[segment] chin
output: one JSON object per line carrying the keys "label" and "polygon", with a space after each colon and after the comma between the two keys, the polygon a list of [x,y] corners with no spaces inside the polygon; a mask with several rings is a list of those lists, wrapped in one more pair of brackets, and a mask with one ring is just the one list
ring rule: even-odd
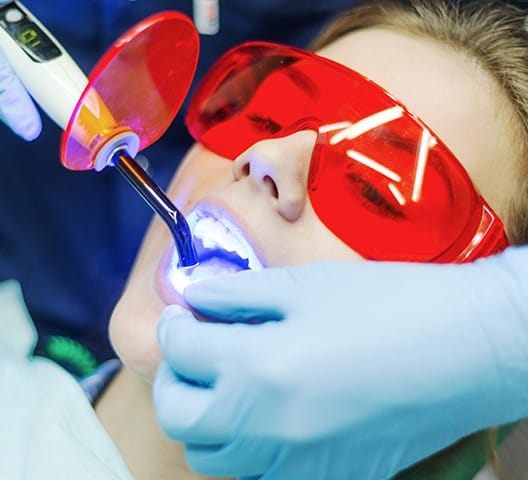
{"label": "chin", "polygon": [[153,380],[157,368],[162,358],[157,339],[157,324],[162,311],[165,305],[159,299],[147,305],[129,292],[126,290],[114,310],[110,320],[109,335],[114,350],[125,366],[141,377],[150,382]]}

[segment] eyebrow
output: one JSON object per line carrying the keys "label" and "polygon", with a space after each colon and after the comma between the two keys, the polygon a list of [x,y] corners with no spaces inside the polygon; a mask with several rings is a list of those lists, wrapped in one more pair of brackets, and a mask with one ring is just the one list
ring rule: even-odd
{"label": "eyebrow", "polygon": [[309,99],[313,101],[317,97],[319,96],[319,88],[316,82],[298,68],[295,67],[294,63],[288,65],[285,71],[286,75],[294,82],[296,86],[300,87],[301,91],[306,94]]}

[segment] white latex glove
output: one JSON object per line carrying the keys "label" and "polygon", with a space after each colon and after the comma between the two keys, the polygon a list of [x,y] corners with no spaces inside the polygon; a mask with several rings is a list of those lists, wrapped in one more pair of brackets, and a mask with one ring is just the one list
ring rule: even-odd
{"label": "white latex glove", "polygon": [[[159,423],[169,437],[185,442],[188,461],[195,470],[209,475],[248,476],[270,479],[384,479],[472,432],[528,416],[528,248],[510,248],[504,254],[464,265],[440,265],[368,262],[312,264],[296,268],[244,272],[221,279],[207,280],[187,287],[184,298],[200,313],[228,323],[198,322],[191,313],[178,307],[167,307],[159,323],[159,338],[166,362],[161,365],[156,378],[154,396]],[[266,323],[258,325],[244,324],[257,319]]]}
{"label": "white latex glove", "polygon": [[[9,126],[13,132],[28,141],[35,139],[41,133],[41,118],[35,106],[28,93],[18,78],[14,73],[2,52],[0,50],[0,120]],[[6,2],[0,1],[0,6]]]}

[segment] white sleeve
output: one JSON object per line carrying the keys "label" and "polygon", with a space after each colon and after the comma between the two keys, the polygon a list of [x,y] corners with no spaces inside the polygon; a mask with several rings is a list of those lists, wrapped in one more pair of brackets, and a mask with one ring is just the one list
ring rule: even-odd
{"label": "white sleeve", "polygon": [[100,423],[80,386],[70,374],[48,359],[30,357],[36,338],[36,332],[24,304],[18,283],[13,281],[0,283],[0,326],[0,478],[14,480],[55,480],[61,478],[84,480],[119,479],[133,479],[112,441]]}

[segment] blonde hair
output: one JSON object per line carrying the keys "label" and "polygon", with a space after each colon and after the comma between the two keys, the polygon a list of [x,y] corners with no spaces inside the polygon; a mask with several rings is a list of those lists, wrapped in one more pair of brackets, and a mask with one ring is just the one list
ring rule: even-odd
{"label": "blonde hair", "polygon": [[438,41],[471,57],[494,78],[511,102],[518,118],[511,122],[511,132],[512,150],[517,157],[514,163],[517,169],[506,215],[505,221],[510,242],[514,244],[528,243],[528,35],[524,23],[527,12],[501,1],[491,0],[465,2],[444,0],[410,0],[406,2],[394,0],[369,0],[354,7],[330,24],[311,45],[311,50],[317,50],[349,32],[370,27],[384,27]]}

